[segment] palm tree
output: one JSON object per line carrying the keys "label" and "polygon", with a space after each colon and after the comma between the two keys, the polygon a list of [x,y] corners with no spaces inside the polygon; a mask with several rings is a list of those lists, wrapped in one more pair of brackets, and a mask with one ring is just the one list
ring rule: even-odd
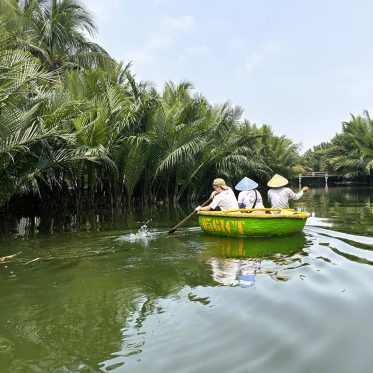
{"label": "palm tree", "polygon": [[51,74],[41,70],[39,61],[33,57],[27,52],[4,49],[4,44],[0,40],[0,74],[2,78],[0,84],[0,205],[16,192],[28,187],[38,187],[35,182],[42,171],[49,170],[54,161],[62,156],[61,152],[56,152],[49,145],[50,140],[67,142],[71,139],[57,128],[45,127],[40,120],[39,113],[45,99],[51,93],[43,87],[53,79]]}
{"label": "palm tree", "polygon": [[352,115],[351,121],[342,123],[342,132],[338,134],[331,140],[330,145],[324,152],[323,164],[325,168],[342,174],[346,177],[369,177],[371,182],[373,182],[373,153],[372,149],[373,143],[373,123],[369,116],[369,112],[365,112],[365,117],[359,116],[356,117]]}
{"label": "palm tree", "polygon": [[364,115],[355,117],[352,114],[352,118],[350,122],[344,122],[342,125],[343,130],[346,135],[352,142],[362,157],[364,162],[364,167],[366,174],[370,176],[371,183],[373,180],[373,120],[371,119],[368,111],[364,111]]}
{"label": "palm tree", "polygon": [[328,142],[323,142],[315,146],[304,153],[302,157],[302,163],[306,171],[328,171],[325,162],[325,154],[332,145]]}
{"label": "palm tree", "polygon": [[39,58],[44,68],[49,71],[53,71],[61,69],[86,68],[99,65],[105,65],[113,63],[105,50],[97,44],[89,40],[86,34],[93,36],[97,30],[90,13],[76,0],[27,0],[23,1],[11,0],[3,0],[0,8],[1,12],[0,23],[4,32],[8,33],[12,39],[13,48],[30,51],[34,55]]}
{"label": "palm tree", "polygon": [[293,143],[290,139],[285,136],[278,136],[274,135],[273,131],[268,125],[264,125],[259,129],[259,133],[262,135],[258,141],[258,145],[260,149],[260,153],[262,158],[273,173],[278,173],[289,177],[299,172],[298,171],[301,167],[301,162],[299,154],[299,145]]}

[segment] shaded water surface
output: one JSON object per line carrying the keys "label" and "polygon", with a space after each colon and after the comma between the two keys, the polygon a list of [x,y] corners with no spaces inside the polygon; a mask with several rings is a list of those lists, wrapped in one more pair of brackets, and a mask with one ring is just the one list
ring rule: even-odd
{"label": "shaded water surface", "polygon": [[373,190],[341,188],[315,189],[293,206],[312,213],[303,232],[291,237],[259,239],[233,239],[208,236],[199,229],[196,219],[172,235],[167,234],[168,229],[191,212],[192,207],[176,210],[165,208],[138,210],[126,216],[102,212],[83,217],[65,216],[22,218],[2,217],[0,245],[0,285],[1,308],[0,317],[0,372],[7,372],[347,372],[369,372],[373,363],[371,343],[373,332],[371,317],[373,306]]}

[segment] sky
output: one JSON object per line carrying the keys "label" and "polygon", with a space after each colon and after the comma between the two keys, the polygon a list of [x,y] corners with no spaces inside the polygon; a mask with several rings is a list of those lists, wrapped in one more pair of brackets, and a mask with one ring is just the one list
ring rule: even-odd
{"label": "sky", "polygon": [[286,136],[296,143],[302,144],[302,152],[324,141],[328,141],[342,129],[342,122],[351,120],[351,115],[361,115],[365,109],[373,114],[373,29],[372,24],[373,0],[184,0],[81,0],[83,5],[92,13],[99,30],[93,41],[101,45],[113,58],[126,64],[132,62],[131,70],[137,79],[152,82],[159,91],[163,90],[164,83],[171,80],[175,83],[187,81],[213,105],[229,101],[245,110],[242,118],[258,125],[269,124],[278,136]]}

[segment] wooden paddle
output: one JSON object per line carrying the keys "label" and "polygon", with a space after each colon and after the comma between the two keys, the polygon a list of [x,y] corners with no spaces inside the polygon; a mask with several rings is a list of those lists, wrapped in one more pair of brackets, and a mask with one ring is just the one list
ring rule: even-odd
{"label": "wooden paddle", "polygon": [[[197,211],[194,210],[194,211],[178,224],[174,227],[168,232],[169,234],[174,233],[177,229],[188,221]],[[200,206],[202,207],[210,203],[211,202],[211,198],[210,198]]]}

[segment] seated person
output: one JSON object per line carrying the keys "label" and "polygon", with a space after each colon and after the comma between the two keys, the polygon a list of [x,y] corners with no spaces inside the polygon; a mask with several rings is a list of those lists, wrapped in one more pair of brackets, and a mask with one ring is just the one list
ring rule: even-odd
{"label": "seated person", "polygon": [[207,211],[218,208],[219,206],[222,211],[226,210],[239,209],[238,203],[234,193],[232,189],[226,185],[225,181],[221,178],[218,178],[213,181],[213,186],[214,190],[210,197],[214,200],[208,205],[203,207],[199,206],[196,207],[195,211]]}
{"label": "seated person", "polygon": [[[239,208],[264,208],[262,197],[259,191],[255,190],[259,185],[254,181],[248,177],[244,177],[235,187],[236,190],[241,191],[238,196],[238,202]],[[263,211],[254,211],[256,212],[263,213]]]}
{"label": "seated person", "polygon": [[293,192],[290,188],[284,186],[288,185],[288,180],[280,175],[276,174],[268,181],[267,185],[272,189],[268,189],[268,199],[270,203],[272,208],[282,208],[284,209],[289,208],[289,199],[296,200],[300,199],[303,195],[309,188],[306,186],[301,189],[298,193]]}

